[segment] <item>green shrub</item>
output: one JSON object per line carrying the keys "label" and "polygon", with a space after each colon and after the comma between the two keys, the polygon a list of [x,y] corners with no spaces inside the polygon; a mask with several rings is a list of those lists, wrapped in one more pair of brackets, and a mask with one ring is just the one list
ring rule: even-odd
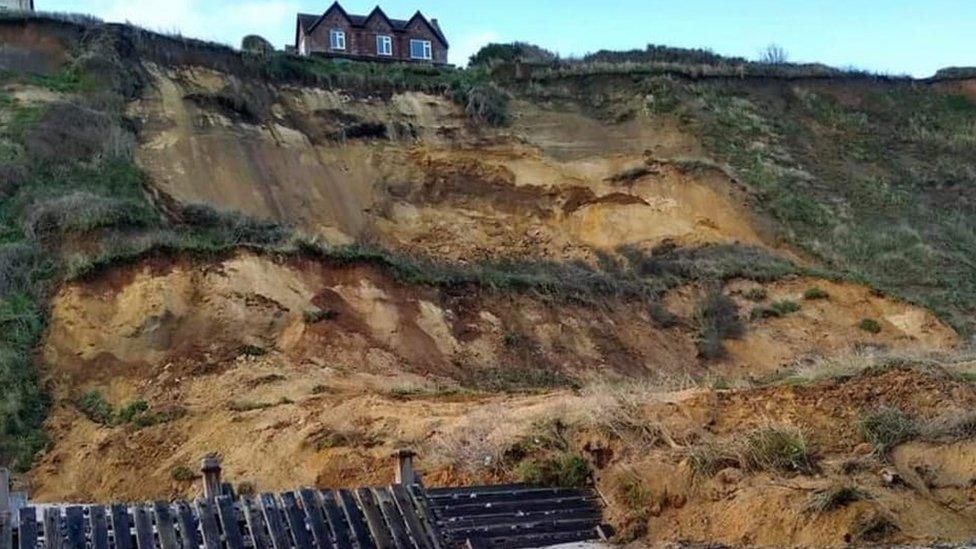
{"label": "green shrub", "polygon": [[723,358],[727,353],[723,342],[728,339],[737,339],[743,337],[745,330],[744,326],[738,315],[738,307],[734,300],[725,295],[718,289],[711,289],[702,299],[697,306],[695,317],[699,325],[697,343],[699,356],[707,360]]}
{"label": "green shrub", "polygon": [[826,513],[846,506],[858,501],[868,500],[871,499],[871,495],[865,491],[856,486],[844,485],[836,485],[827,488],[815,491],[809,497],[804,509],[805,511],[813,513]]}
{"label": "green shrub", "polygon": [[775,318],[782,317],[797,311],[801,309],[800,305],[793,301],[789,300],[776,301],[767,307],[756,306],[752,310],[750,316],[752,319]]}
{"label": "green shrub", "polygon": [[872,411],[864,413],[859,422],[859,430],[864,441],[874,446],[876,454],[883,457],[888,455],[892,449],[919,436],[919,427],[915,420],[897,408],[882,406]]}
{"label": "green shrub", "polygon": [[816,287],[812,287],[807,289],[804,293],[804,300],[820,300],[829,299],[829,294],[825,291],[820,288]]}
{"label": "green shrub", "polygon": [[754,287],[745,292],[744,297],[750,301],[759,302],[764,301],[768,296],[767,290],[763,287]]}
{"label": "green shrub", "polygon": [[171,471],[171,478],[178,482],[194,482],[197,478],[197,474],[191,468],[184,466],[176,466]]}
{"label": "green shrub", "polygon": [[865,318],[860,321],[858,325],[859,329],[872,334],[878,334],[882,331],[882,327],[880,323],[873,319]]}
{"label": "green shrub", "polygon": [[516,42],[507,44],[492,43],[485,46],[469,58],[469,67],[491,66],[502,63],[524,62],[529,63],[546,63],[554,61],[557,55],[538,46],[522,42]]}
{"label": "green shrub", "polygon": [[531,459],[523,461],[517,469],[522,482],[535,486],[575,488],[585,487],[589,482],[591,472],[588,463],[581,457],[575,454],[565,453],[554,457],[542,459]]}
{"label": "green shrub", "polygon": [[262,37],[257,35],[247,35],[242,39],[241,50],[251,54],[267,56],[275,52],[275,48],[269,41]]}
{"label": "green shrub", "polygon": [[104,425],[111,425],[114,421],[115,413],[113,408],[99,391],[93,390],[81,396],[77,401],[77,406],[82,413],[88,417],[91,421]]}
{"label": "green shrub", "polygon": [[117,420],[120,423],[131,423],[139,416],[149,411],[150,407],[148,403],[144,400],[137,400],[124,406],[118,411]]}

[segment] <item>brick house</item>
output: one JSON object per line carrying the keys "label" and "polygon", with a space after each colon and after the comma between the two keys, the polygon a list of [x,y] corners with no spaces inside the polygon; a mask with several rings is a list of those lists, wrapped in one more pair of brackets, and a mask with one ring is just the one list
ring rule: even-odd
{"label": "brick house", "polygon": [[350,15],[336,1],[323,15],[299,14],[297,20],[295,51],[301,55],[322,55],[330,57],[375,61],[421,62],[440,64],[446,64],[449,45],[436,19],[427,19],[419,11],[408,20],[390,19],[378,6],[368,15]]}

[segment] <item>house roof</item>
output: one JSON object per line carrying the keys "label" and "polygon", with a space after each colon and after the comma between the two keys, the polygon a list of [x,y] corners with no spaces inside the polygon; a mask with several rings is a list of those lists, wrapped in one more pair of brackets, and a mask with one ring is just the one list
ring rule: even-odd
{"label": "house roof", "polygon": [[336,0],[322,15],[306,14],[298,14],[296,33],[296,48],[298,44],[298,39],[302,29],[307,34],[311,33],[328,15],[337,10],[348,20],[353,27],[364,27],[367,21],[375,15],[381,16],[391,27],[395,31],[404,32],[417,19],[427,26],[445,47],[449,46],[447,39],[435,20],[428,20],[419,10],[408,20],[390,19],[378,5],[369,15],[359,15],[349,14]]}

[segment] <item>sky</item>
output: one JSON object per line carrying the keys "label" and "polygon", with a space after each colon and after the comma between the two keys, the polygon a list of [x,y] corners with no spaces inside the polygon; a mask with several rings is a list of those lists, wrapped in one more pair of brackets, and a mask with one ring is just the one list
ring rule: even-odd
{"label": "sky", "polygon": [[[601,49],[631,49],[653,44],[710,49],[721,54],[755,59],[768,44],[780,44],[793,62],[820,62],[839,67],[852,67],[884,73],[925,77],[946,66],[976,66],[976,0],[604,0],[600,3],[590,0],[382,0],[382,7],[389,17],[407,19],[418,10],[438,19],[451,44],[450,62],[464,66],[469,56],[488,42],[524,41],[534,43],[565,56],[580,55]],[[35,0],[37,10],[86,13],[111,21],[129,21],[153,30],[173,32],[237,46],[245,34],[260,34],[280,48],[294,41],[296,12],[323,13],[332,0]],[[342,2],[348,12],[367,14],[377,1],[349,0]]]}

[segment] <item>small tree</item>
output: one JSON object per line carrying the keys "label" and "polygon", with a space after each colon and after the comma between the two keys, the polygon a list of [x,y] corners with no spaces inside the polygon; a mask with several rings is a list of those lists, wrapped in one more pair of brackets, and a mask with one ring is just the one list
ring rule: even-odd
{"label": "small tree", "polygon": [[789,58],[788,54],[784,48],[777,44],[769,44],[760,54],[760,62],[773,65],[778,65],[787,63]]}
{"label": "small tree", "polygon": [[243,38],[241,49],[245,52],[258,55],[268,55],[274,52],[275,48],[269,41],[262,37],[257,35],[248,35]]}

